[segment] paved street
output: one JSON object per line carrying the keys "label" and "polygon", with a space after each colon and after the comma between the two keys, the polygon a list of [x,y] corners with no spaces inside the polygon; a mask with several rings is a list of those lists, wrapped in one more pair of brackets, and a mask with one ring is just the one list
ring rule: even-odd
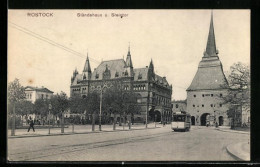
{"label": "paved street", "polygon": [[227,153],[226,148],[229,144],[243,142],[248,142],[250,138],[249,134],[244,134],[229,132],[223,132],[211,127],[192,127],[191,132],[174,132],[170,129],[170,125],[163,127],[159,124],[160,128],[137,130],[95,133],[67,135],[47,136],[34,137],[14,138],[8,138],[8,159],[15,161],[184,161],[203,160],[212,161],[218,160],[227,161],[236,161],[231,155]]}

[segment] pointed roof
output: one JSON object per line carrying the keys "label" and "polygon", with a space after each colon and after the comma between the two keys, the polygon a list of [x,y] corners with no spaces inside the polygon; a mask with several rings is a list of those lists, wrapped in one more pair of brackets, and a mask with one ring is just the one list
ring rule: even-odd
{"label": "pointed roof", "polygon": [[228,83],[223,71],[222,64],[217,54],[215,39],[213,23],[213,16],[211,12],[211,17],[209,34],[207,43],[206,50],[202,59],[199,64],[197,72],[194,77],[191,84],[188,88],[187,91],[197,90],[201,90],[224,89],[228,88]]}
{"label": "pointed roof", "polygon": [[130,44],[129,44],[127,57],[126,60],[126,66],[129,67],[133,67],[132,60],[131,59],[130,48]]}
{"label": "pointed roof", "polygon": [[154,68],[153,62],[152,58],[150,62],[149,68]]}
{"label": "pointed roof", "polygon": [[217,55],[216,45],[215,38],[214,30],[213,19],[213,14],[211,11],[211,18],[209,31],[207,44],[206,49],[206,53],[205,51],[204,57],[218,56]]}
{"label": "pointed roof", "polygon": [[90,66],[88,54],[87,53],[87,57],[83,71],[84,72],[91,72],[91,67]]}

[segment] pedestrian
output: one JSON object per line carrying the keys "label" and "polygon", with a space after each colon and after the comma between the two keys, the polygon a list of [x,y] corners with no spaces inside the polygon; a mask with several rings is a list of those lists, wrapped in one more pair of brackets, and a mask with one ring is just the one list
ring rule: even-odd
{"label": "pedestrian", "polygon": [[33,131],[34,133],[35,131],[34,126],[34,122],[30,116],[29,125],[30,125],[28,129],[28,133],[32,127]]}
{"label": "pedestrian", "polygon": [[217,128],[218,127],[218,123],[216,121],[215,127]]}

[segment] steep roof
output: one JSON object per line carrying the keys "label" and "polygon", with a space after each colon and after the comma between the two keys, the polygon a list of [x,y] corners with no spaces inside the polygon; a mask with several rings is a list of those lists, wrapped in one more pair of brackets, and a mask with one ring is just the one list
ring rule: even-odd
{"label": "steep roof", "polygon": [[195,75],[191,84],[188,88],[187,91],[194,90],[204,90],[219,89],[228,88],[228,83],[225,76],[223,72],[222,64],[217,54],[214,31],[213,22],[213,16],[211,13],[211,17],[210,26],[206,50],[202,59],[200,63],[196,74]]}
{"label": "steep roof", "polygon": [[213,20],[213,13],[211,13],[211,18],[209,31],[207,44],[206,47],[206,51],[204,55],[204,57],[217,56],[216,44],[215,39],[214,29]]}
{"label": "steep roof", "polygon": [[155,75],[155,82],[159,83],[160,84],[165,86],[169,86],[168,81],[167,83],[166,77],[162,77],[156,74]]}
{"label": "steep roof", "polygon": [[[220,61],[215,60],[216,65],[218,63],[220,64],[215,66],[211,65],[213,64],[212,62],[208,62],[208,65],[206,66],[205,62],[202,60],[196,74],[192,81],[192,82],[187,91],[194,90],[206,90],[219,89],[228,88],[228,86],[226,78],[223,72],[222,66]],[[204,63],[203,66],[201,64]]]}
{"label": "steep roof", "polygon": [[31,86],[27,86],[26,88],[25,86],[25,90],[30,90],[40,92],[55,93],[53,92],[48,89],[44,87],[39,87],[41,88]]}
{"label": "steep roof", "polygon": [[89,61],[89,58],[88,55],[84,66],[83,72],[91,72],[91,69]]}
{"label": "steep roof", "polygon": [[[100,62],[102,63],[95,69],[94,70],[91,77],[91,80],[101,80],[103,79],[103,73],[106,69],[107,66],[108,70],[110,70],[111,75],[111,79],[117,78],[115,76],[116,72],[118,74],[118,78],[123,76],[123,72],[124,72],[128,69],[124,68],[126,67],[126,64],[124,60],[122,59],[115,59],[117,60],[112,60]],[[96,76],[98,73],[99,77],[96,79]],[[128,72],[129,74],[129,71]]]}
{"label": "steep roof", "polygon": [[[148,80],[148,68],[135,68],[134,71],[134,81],[144,81]],[[139,77],[140,76],[142,77]]]}

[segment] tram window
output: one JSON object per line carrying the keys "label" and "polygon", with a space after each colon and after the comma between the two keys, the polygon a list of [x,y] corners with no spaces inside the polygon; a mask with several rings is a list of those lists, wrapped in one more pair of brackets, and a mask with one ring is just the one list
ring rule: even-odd
{"label": "tram window", "polygon": [[180,122],[184,122],[185,120],[185,116],[183,115],[178,115],[176,116],[177,115],[173,116],[173,121]]}

